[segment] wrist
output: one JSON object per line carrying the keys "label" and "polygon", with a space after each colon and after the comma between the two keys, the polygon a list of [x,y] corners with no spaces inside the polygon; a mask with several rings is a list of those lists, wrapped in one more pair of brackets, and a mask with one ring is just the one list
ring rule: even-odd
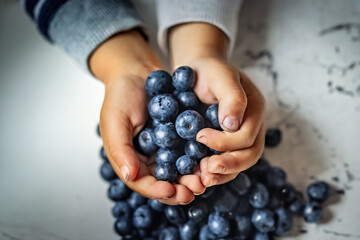
{"label": "wrist", "polygon": [[172,58],[172,63],[174,67],[176,67],[187,64],[195,59],[211,58],[216,59],[226,60],[227,51],[228,49],[229,41],[226,35],[218,28],[213,25],[206,23],[187,23],[185,24],[178,25],[170,29],[169,38],[169,46]]}
{"label": "wrist", "polygon": [[89,66],[92,73],[106,85],[115,80],[124,79],[119,76],[123,75],[129,75],[137,77],[145,82],[147,75],[151,72],[160,68],[160,64],[143,37],[136,29],[120,33],[103,42],[92,54],[89,59]]}

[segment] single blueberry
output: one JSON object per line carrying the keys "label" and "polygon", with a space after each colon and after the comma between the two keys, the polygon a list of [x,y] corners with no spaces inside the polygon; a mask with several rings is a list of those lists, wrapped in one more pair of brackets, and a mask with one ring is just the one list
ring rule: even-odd
{"label": "single blueberry", "polygon": [[180,144],[181,143],[181,139],[178,135],[176,131],[175,127],[173,123],[170,122],[165,124],[160,124],[154,129],[155,143],[161,148],[173,148]]}
{"label": "single blueberry", "polygon": [[292,214],[289,210],[282,207],[275,210],[276,218],[277,220],[275,226],[275,231],[274,231],[277,236],[284,236],[288,234],[292,228],[293,226],[293,218]]}
{"label": "single blueberry", "polygon": [[218,117],[218,104],[212,104],[214,105],[210,105],[206,111],[206,117],[208,121],[212,127],[219,130],[221,129]]}
{"label": "single blueberry", "polygon": [[194,172],[197,166],[197,164],[196,160],[192,158],[187,155],[182,155],[184,156],[179,157],[176,162],[176,167],[179,173],[182,175],[190,174]]}
{"label": "single blueberry", "polygon": [[159,235],[159,240],[180,240],[180,237],[178,229],[175,227],[170,227],[162,229]]}
{"label": "single blueberry", "polygon": [[176,130],[180,137],[187,140],[195,140],[197,132],[198,133],[205,126],[204,121],[201,115],[197,112],[193,110],[187,110],[178,115],[178,116],[175,123]]}
{"label": "single blueberry", "polygon": [[209,229],[208,225],[203,225],[200,231],[199,236],[199,240],[213,240],[217,238]]}
{"label": "single blueberry", "polygon": [[190,67],[186,66],[181,66],[174,71],[172,78],[172,82],[174,87],[178,90],[183,92],[186,91],[190,90],[194,87],[195,83],[195,74],[193,70]]}
{"label": "single blueberry", "polygon": [[253,240],[272,240],[273,238],[271,236],[270,237],[268,233],[256,232],[254,235]]}
{"label": "single blueberry", "polygon": [[260,183],[256,183],[255,187],[251,192],[249,196],[249,201],[251,205],[255,208],[262,208],[266,206],[268,204],[270,196],[268,191],[266,187],[262,184]]}
{"label": "single blueberry", "polygon": [[146,80],[145,88],[147,92],[150,96],[153,96],[165,93],[169,93],[173,90],[172,83],[172,77],[165,71],[161,70],[157,70],[150,73]]}
{"label": "single blueberry", "polygon": [[209,229],[215,236],[220,237],[226,237],[229,235],[230,231],[230,225],[229,220],[225,213],[219,212],[220,211],[215,211],[210,214],[208,218],[208,223]]}
{"label": "single blueberry", "polygon": [[279,145],[281,141],[282,137],[282,134],[280,130],[278,129],[269,129],[266,131],[265,140],[265,146],[268,147],[275,147]]}
{"label": "single blueberry", "polygon": [[198,223],[203,222],[207,217],[209,213],[209,206],[203,202],[194,202],[194,204],[188,208],[188,218]]}
{"label": "single blueberry", "polygon": [[174,149],[170,149],[160,148],[157,152],[155,156],[155,160],[157,164],[164,163],[171,163],[175,164],[176,160],[182,155],[178,150]]}
{"label": "single blueberry", "polygon": [[132,192],[128,199],[127,200],[131,208],[134,209],[138,207],[139,206],[143,205],[147,202],[147,198],[146,198],[142,196],[136,192]]}
{"label": "single blueberry", "polygon": [[209,153],[208,147],[196,141],[194,141],[190,140],[189,142],[188,140],[185,146],[185,154],[194,159],[199,160],[207,156]]}
{"label": "single blueberry", "polygon": [[267,209],[255,209],[252,214],[251,220],[254,226],[258,231],[263,232],[269,232],[273,230],[275,225],[275,216],[273,212]]}
{"label": "single blueberry", "polygon": [[120,218],[125,217],[130,219],[132,215],[132,210],[129,204],[125,201],[119,201],[113,206],[112,211],[112,215],[116,218]]}
{"label": "single blueberry", "polygon": [[322,218],[323,213],[322,211],[322,207],[319,202],[313,201],[311,201],[307,203],[306,204],[303,211],[303,216],[306,222],[310,223],[314,223],[319,222]]}
{"label": "single blueberry", "polygon": [[148,204],[151,208],[152,209],[158,212],[163,212],[165,208],[166,205],[162,203],[155,199],[148,199],[148,203],[147,201]]}
{"label": "single blueberry", "polygon": [[301,192],[296,192],[295,195],[295,199],[288,205],[288,209],[294,214],[298,216],[302,216],[305,203],[304,197],[303,196]]}
{"label": "single blueberry", "polygon": [[122,217],[117,219],[114,225],[114,229],[116,233],[122,236],[123,235],[131,233],[133,228],[133,225],[130,219],[126,217]]}
{"label": "single blueberry", "polygon": [[284,186],[286,183],[286,174],[283,169],[277,167],[273,167],[269,169],[266,174],[266,184],[271,187],[279,188]]}
{"label": "single blueberry", "polygon": [[313,200],[317,201],[321,203],[325,201],[329,197],[330,193],[330,185],[323,181],[318,181],[311,184],[307,187],[307,194],[311,200]]}
{"label": "single blueberry", "polygon": [[169,94],[160,94],[162,95],[157,95],[153,97],[150,101],[148,105],[148,109],[149,113],[152,118],[164,123],[167,122],[172,121],[176,116],[178,112],[178,108],[179,108],[177,100],[176,100]]}
{"label": "single blueberry", "polygon": [[198,233],[198,226],[196,222],[192,220],[189,220],[183,224],[179,227],[180,238],[183,240],[188,240],[195,239]]}
{"label": "single blueberry", "polygon": [[112,167],[110,163],[108,162],[103,162],[100,169],[100,174],[103,179],[107,181],[111,181],[117,178],[117,176]]}
{"label": "single blueberry", "polygon": [[181,92],[177,95],[177,99],[181,109],[191,109],[195,110],[197,108],[199,104],[199,100],[194,92],[190,91],[188,92]]}
{"label": "single blueberry", "polygon": [[173,205],[168,205],[170,206],[166,206],[164,211],[166,217],[169,222],[175,225],[180,225],[186,222],[186,216],[183,208],[179,206]]}
{"label": "single blueberry", "polygon": [[138,138],[139,146],[142,152],[146,155],[151,155],[155,153],[158,149],[158,147],[155,142],[155,138],[153,130],[149,128],[146,128],[142,130],[138,136]]}
{"label": "single blueberry", "polygon": [[237,236],[241,239],[247,239],[247,238],[250,234],[252,230],[252,226],[251,219],[249,216],[243,215],[237,215],[235,216],[236,228],[236,236]]}
{"label": "single blueberry", "polygon": [[106,154],[104,147],[102,146],[100,150],[100,157],[105,161],[109,161]]}
{"label": "single blueberry", "polygon": [[153,221],[154,216],[152,211],[148,205],[142,205],[135,209],[134,213],[133,214],[133,224],[136,228],[141,229],[146,229],[150,227]]}
{"label": "single blueberry", "polygon": [[178,174],[175,165],[172,163],[161,163],[156,166],[155,173],[155,178],[159,181],[163,181],[174,182],[177,177]]}
{"label": "single blueberry", "polygon": [[107,193],[109,198],[114,201],[118,201],[122,200],[126,198],[130,195],[131,191],[124,182],[120,179],[115,179],[110,182],[110,185]]}
{"label": "single blueberry", "polygon": [[247,194],[251,186],[251,182],[250,179],[246,173],[242,172],[240,172],[236,178],[227,184],[227,185],[231,191],[238,195],[243,195]]}
{"label": "single blueberry", "polygon": [[296,192],[294,186],[290,184],[286,183],[284,186],[280,187],[278,191],[279,197],[280,199],[286,203],[288,203],[292,202],[295,198],[295,196]]}

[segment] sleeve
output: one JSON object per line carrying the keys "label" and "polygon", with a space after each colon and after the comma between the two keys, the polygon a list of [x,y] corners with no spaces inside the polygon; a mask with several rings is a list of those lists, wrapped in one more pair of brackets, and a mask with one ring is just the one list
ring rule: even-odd
{"label": "sleeve", "polygon": [[97,47],[104,41],[117,33],[135,28],[143,29],[143,23],[140,18],[135,9],[129,0],[36,0],[22,0],[21,3],[29,15],[37,24],[39,30],[47,40],[60,46],[74,59],[84,68],[88,70],[88,58]]}
{"label": "sleeve", "polygon": [[160,48],[166,53],[168,49],[168,32],[170,28],[176,25],[189,22],[203,22],[211,24],[219,28],[226,34],[230,41],[229,54],[231,53],[234,47],[238,23],[238,14],[243,0],[198,0],[194,1],[190,0],[157,0],[157,12],[159,28],[158,35],[158,40]]}

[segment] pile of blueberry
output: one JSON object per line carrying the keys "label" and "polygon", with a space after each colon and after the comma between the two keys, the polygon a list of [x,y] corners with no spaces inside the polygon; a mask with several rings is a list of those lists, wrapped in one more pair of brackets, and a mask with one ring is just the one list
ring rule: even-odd
{"label": "pile of blueberry", "polygon": [[[148,199],[129,189],[116,175],[110,164],[102,146],[100,154],[104,161],[100,170],[102,178],[110,183],[108,190],[108,197],[115,202],[112,213],[116,220],[114,227],[115,231],[124,239],[135,239],[184,240],[198,239],[202,240],[213,239],[246,239],[265,240],[288,235],[292,228],[294,216],[302,216],[306,222],[311,223],[319,222],[322,217],[322,203],[330,196],[330,188],[327,183],[320,181],[310,184],[307,189],[307,202],[301,192],[295,190],[294,186],[287,182],[286,174],[283,169],[269,165],[268,161],[262,158],[252,167],[241,173],[232,181],[226,184],[210,187],[190,204],[183,206],[169,206],[152,199]],[[150,74],[146,82],[146,91],[152,98],[149,103],[148,108],[151,120],[134,141],[139,152],[149,156],[154,154],[157,165],[155,175],[156,179],[173,182],[179,174],[189,174],[193,172],[199,160],[206,156],[219,153],[195,141],[196,134],[202,127],[211,127],[220,129],[217,116],[218,105],[204,106],[192,90],[195,82],[194,72],[188,67],[181,67],[174,71],[173,77],[164,71],[156,71]],[[276,147],[281,141],[281,131],[277,129],[268,129],[264,143],[268,147]]]}

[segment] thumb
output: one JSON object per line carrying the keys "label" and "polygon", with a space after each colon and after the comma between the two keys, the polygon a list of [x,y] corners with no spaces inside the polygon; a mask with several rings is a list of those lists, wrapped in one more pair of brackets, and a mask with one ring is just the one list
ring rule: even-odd
{"label": "thumb", "polygon": [[122,112],[103,109],[101,115],[100,124],[105,150],[110,161],[117,175],[121,177],[125,181],[131,181],[135,179],[138,173],[140,164],[138,156],[133,147],[132,139],[133,137],[133,130],[134,128],[128,116]]}
{"label": "thumb", "polygon": [[240,79],[240,72],[228,69],[227,70],[220,72],[216,75],[212,76],[213,80],[211,80],[209,88],[213,93],[215,97],[219,102],[218,117],[221,128],[226,131],[233,132],[238,131],[240,127],[243,120],[244,113],[247,105],[247,97],[245,92],[241,84]]}

